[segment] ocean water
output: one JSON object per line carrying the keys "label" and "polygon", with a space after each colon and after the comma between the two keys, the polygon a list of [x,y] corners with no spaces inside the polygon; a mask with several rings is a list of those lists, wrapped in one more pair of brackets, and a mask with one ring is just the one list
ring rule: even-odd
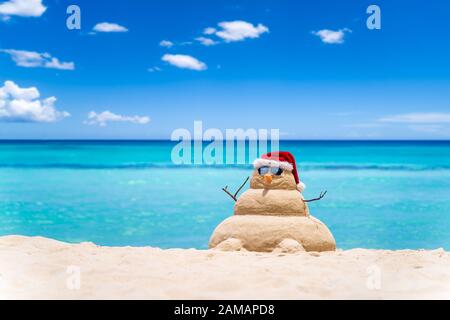
{"label": "ocean water", "polygon": [[[67,142],[49,141],[30,142],[2,141],[0,145],[0,235],[14,234],[49,237],[70,242],[91,241],[101,245],[118,246],[124,245],[192,248],[206,248],[210,236],[217,224],[232,214],[234,202],[220,189],[226,185],[233,191],[252,173],[249,165],[233,166],[177,166],[171,163],[171,151],[174,143],[163,141],[118,141],[101,142],[71,141]],[[315,198],[323,189],[329,192],[322,201],[310,204],[311,213],[326,223],[336,238],[338,247],[345,249],[357,247],[395,249],[444,248],[450,251],[450,142],[367,142],[285,141],[280,143],[280,149],[292,152],[296,156],[301,178],[306,184],[305,198]]]}

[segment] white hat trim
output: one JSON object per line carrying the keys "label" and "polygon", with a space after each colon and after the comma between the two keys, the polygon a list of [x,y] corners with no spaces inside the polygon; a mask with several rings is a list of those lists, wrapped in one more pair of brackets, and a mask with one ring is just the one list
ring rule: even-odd
{"label": "white hat trim", "polygon": [[297,185],[297,190],[301,192],[302,192],[306,189],[306,185],[302,182],[299,182]]}
{"label": "white hat trim", "polygon": [[256,159],[253,163],[254,168],[257,169],[258,169],[265,166],[272,167],[278,167],[284,170],[291,171],[293,170],[293,166],[288,162],[272,160],[259,158],[260,159]]}

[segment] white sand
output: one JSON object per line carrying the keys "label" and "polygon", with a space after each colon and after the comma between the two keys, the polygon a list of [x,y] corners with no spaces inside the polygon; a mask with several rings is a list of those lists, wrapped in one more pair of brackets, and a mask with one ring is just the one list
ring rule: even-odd
{"label": "white sand", "polygon": [[[0,299],[28,298],[35,299],[187,299],[349,299],[397,299],[401,298],[450,299],[450,254],[441,249],[430,251],[414,251],[410,250],[396,251],[356,249],[331,253],[303,253],[283,255],[242,252],[226,252],[173,249],[165,250],[154,248],[112,247],[100,247],[90,243],[73,245],[38,237],[9,236],[0,238]],[[78,278],[80,286],[77,290]]]}

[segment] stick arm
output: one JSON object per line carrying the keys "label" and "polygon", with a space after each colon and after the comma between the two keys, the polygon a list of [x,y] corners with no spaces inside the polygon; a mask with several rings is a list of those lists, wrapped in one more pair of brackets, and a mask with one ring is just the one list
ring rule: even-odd
{"label": "stick arm", "polygon": [[246,178],[246,179],[234,194],[230,193],[228,190],[228,185],[221,189],[227,194],[236,202],[237,200],[237,196],[238,194],[242,189],[248,181],[249,179],[249,177]]}
{"label": "stick arm", "polygon": [[320,197],[312,199],[306,200],[304,200],[302,201],[306,203],[311,202],[318,201],[324,198],[324,197],[327,193],[327,191],[322,192],[324,191],[322,191],[319,196]]}

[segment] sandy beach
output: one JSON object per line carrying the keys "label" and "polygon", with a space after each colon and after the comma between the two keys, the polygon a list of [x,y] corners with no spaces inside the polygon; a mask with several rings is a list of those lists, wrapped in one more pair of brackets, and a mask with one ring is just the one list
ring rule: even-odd
{"label": "sandy beach", "polygon": [[323,253],[316,252],[289,254],[242,252],[225,252],[213,250],[177,249],[164,250],[150,247],[101,247],[91,243],[69,244],[41,237],[6,236],[0,238],[0,299],[7,299],[450,299],[450,254],[441,249],[426,251],[405,250],[397,251],[357,249]]}

